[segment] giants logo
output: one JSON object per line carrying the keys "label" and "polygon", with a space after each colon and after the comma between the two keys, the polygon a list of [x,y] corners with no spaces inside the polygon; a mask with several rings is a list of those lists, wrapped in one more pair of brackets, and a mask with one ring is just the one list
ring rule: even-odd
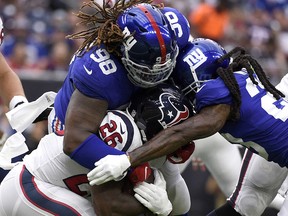
{"label": "giants logo", "polygon": [[202,51],[198,48],[196,50],[192,52],[183,59],[183,61],[187,63],[189,66],[194,68],[194,70],[196,69],[204,63],[207,59],[207,58]]}
{"label": "giants logo", "polygon": [[128,28],[126,26],[123,31],[124,37],[124,42],[123,42],[128,51],[137,43],[137,41],[131,34]]}
{"label": "giants logo", "polygon": [[160,121],[159,119],[159,123],[165,128],[170,127],[181,122],[182,121],[186,119],[190,116],[189,109],[183,104],[178,101],[175,96],[174,96],[170,93],[164,93],[159,96],[159,100],[161,104],[160,110],[162,114],[162,117]]}

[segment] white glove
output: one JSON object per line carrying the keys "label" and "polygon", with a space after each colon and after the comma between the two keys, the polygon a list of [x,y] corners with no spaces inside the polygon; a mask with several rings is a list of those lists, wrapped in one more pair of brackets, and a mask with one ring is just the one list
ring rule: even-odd
{"label": "white glove", "polygon": [[135,198],[152,212],[160,216],[167,216],[172,210],[172,205],[169,199],[168,200],[168,195],[166,189],[166,183],[164,178],[161,172],[155,169],[154,173],[155,181],[154,179],[154,184],[150,184],[146,182],[142,182],[135,186],[133,190],[134,190],[135,194],[134,195]]}
{"label": "white glove", "polygon": [[91,186],[96,185],[100,185],[106,182],[113,180],[118,181],[124,178],[127,173],[127,169],[131,166],[131,164],[127,155],[125,154],[121,154],[123,155],[108,155],[98,161],[93,165],[97,166],[87,174],[88,179]]}

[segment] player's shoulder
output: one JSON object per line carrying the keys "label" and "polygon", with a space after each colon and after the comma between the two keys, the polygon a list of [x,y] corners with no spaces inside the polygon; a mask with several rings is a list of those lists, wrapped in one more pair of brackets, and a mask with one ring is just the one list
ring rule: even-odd
{"label": "player's shoulder", "polygon": [[221,78],[217,78],[215,79],[211,79],[204,82],[200,87],[197,92],[197,95],[205,95],[207,94],[215,96],[220,96],[225,92],[229,91],[228,89]]}
{"label": "player's shoulder", "polygon": [[161,10],[170,25],[171,28],[175,33],[177,39],[177,43],[180,49],[181,49],[188,43],[190,36],[190,26],[188,21],[186,17],[178,10],[174,8],[170,7],[165,7],[161,9]]}
{"label": "player's shoulder", "polygon": [[221,78],[216,78],[218,79],[212,79],[207,81],[201,85],[196,94],[196,110],[198,111],[207,106],[219,104],[232,104],[232,98],[229,90]]}
{"label": "player's shoulder", "polygon": [[118,58],[114,55],[108,52],[105,48],[101,47],[96,47],[80,55],[75,55],[72,60],[70,66],[70,79],[72,79],[75,87],[81,90],[81,88],[91,90],[91,93],[101,91],[108,88],[112,91],[112,89],[120,90],[124,85],[129,86],[131,85],[129,79],[128,79],[126,70]]}
{"label": "player's shoulder", "polygon": [[112,76],[116,76],[121,72],[123,73],[125,69],[124,68],[119,58],[118,58],[113,54],[108,52],[105,48],[101,46],[102,47],[95,47],[81,54],[78,53],[74,55],[72,59],[70,64],[74,71],[77,71],[77,75],[78,74],[88,75],[88,77],[101,76],[107,77]]}

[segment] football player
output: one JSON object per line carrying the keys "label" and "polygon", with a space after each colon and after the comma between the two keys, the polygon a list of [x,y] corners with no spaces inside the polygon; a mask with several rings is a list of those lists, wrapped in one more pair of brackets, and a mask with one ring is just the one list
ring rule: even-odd
{"label": "football player", "polygon": [[[279,211],[278,216],[284,216],[288,214],[288,210],[287,189],[288,189],[287,168],[281,167],[277,164],[268,161],[256,154],[254,154],[250,151],[246,150],[244,156],[240,177],[238,182],[236,188],[227,201],[223,206],[221,206],[208,215],[212,216],[216,215],[223,216],[227,215],[231,216],[236,215],[234,216],[242,215],[244,211],[246,216],[260,216],[264,211],[268,204]],[[288,73],[281,80],[279,84],[275,87],[285,95],[285,99],[287,100],[288,94]],[[247,201],[247,196],[251,198]]]}
{"label": "football player", "polygon": [[[25,103],[29,101],[26,99],[22,84],[18,76],[17,75],[11,68],[8,64],[1,52],[0,53],[0,96],[2,100],[3,98],[4,105],[8,106],[10,110],[23,103]],[[0,17],[0,45],[2,44],[4,37],[4,32],[2,19]],[[0,149],[2,149],[2,145],[3,145],[5,141],[7,136],[4,131],[1,131],[0,139]],[[0,169],[0,182],[4,177],[7,173],[7,171],[6,171],[1,168]]]}
{"label": "football player", "polygon": [[[89,170],[75,162],[63,152],[63,131],[47,135],[41,140],[37,148],[29,155],[25,156],[24,161],[13,168],[3,181],[0,187],[0,215],[45,215],[49,214],[70,215],[95,215],[94,208],[97,215],[111,215],[115,213],[122,215],[138,215],[145,210],[133,197],[133,185],[136,193],[135,197],[149,209],[158,215],[168,215],[171,211],[171,215],[184,215],[190,209],[190,201],[189,192],[177,166],[169,162],[181,159],[176,153],[150,162],[150,167],[148,164],[135,170],[130,170],[127,178],[117,182],[113,182],[95,187],[93,195],[93,208],[90,197],[91,193],[86,175]],[[111,147],[124,151],[130,151],[139,146],[148,139],[152,138],[155,134],[164,128],[181,122],[189,117],[193,112],[191,104],[178,89],[169,85],[162,85],[143,92],[135,96],[126,112],[113,110],[108,112],[101,124],[97,135]],[[152,174],[151,165],[154,171],[155,185],[143,183],[143,179]],[[189,155],[194,152],[192,148]]]}
{"label": "football player", "polygon": [[[28,102],[25,96],[24,92],[23,87],[19,78],[16,73],[12,70],[6,61],[1,52],[0,55],[0,66],[1,64],[0,71],[0,95],[3,100],[5,105],[9,107],[9,109],[12,109],[19,105],[23,103]],[[4,36],[4,32],[2,19],[0,17],[0,45],[2,44]]]}
{"label": "football player", "polygon": [[[106,113],[107,109],[120,109],[127,106],[133,94],[142,88],[152,87],[168,79],[176,63],[176,58],[180,49],[188,42],[190,34],[189,24],[185,17],[178,11],[174,9],[151,5],[151,0],[141,1],[137,0],[127,1],[121,0],[116,2],[114,6],[110,8],[103,7],[91,0],[85,4],[84,11],[80,11],[78,15],[85,26],[90,26],[91,29],[71,35],[72,39],[84,39],[83,43],[71,61],[68,74],[62,86],[55,99],[54,108],[49,117],[51,124],[52,131],[65,129],[63,151],[75,161],[90,170],[95,167],[94,163],[108,154],[125,154],[125,152],[109,147],[95,135],[99,128],[100,124]],[[91,15],[86,13],[85,7],[96,12]],[[167,11],[169,16],[162,15]]]}
{"label": "football player", "polygon": [[[109,13],[103,12],[100,6],[91,0],[88,5],[100,13],[104,18],[95,17],[91,18],[88,14],[80,12],[79,17],[83,19],[83,23],[92,24],[98,22],[99,27],[87,32],[72,35],[71,38],[84,38],[85,40],[79,51],[72,59],[68,76],[57,96],[55,103],[55,111],[50,114],[53,131],[62,130],[65,126],[66,130],[64,142],[64,151],[74,160],[90,169],[94,168],[94,163],[108,154],[124,154],[108,147],[92,133],[98,129],[95,120],[100,121],[105,114],[106,109],[114,109],[125,106],[129,101],[134,92],[141,88],[148,88],[168,79],[176,63],[177,54],[186,46],[190,37],[190,27],[185,17],[178,11],[169,7],[159,8],[146,4],[135,4],[141,2],[151,3],[153,1],[118,1],[113,7],[106,9]],[[215,144],[215,149],[219,153],[211,155],[211,151],[198,151],[200,155],[226,195],[231,193],[237,181],[241,165],[241,157],[237,147],[225,145],[227,141],[216,133],[213,137],[197,141],[201,145]],[[211,157],[216,157],[220,164],[208,162]],[[93,148],[97,148],[97,154],[89,155]],[[230,171],[231,175],[223,175],[223,170]],[[233,163],[226,163],[227,160],[233,160]],[[103,22],[108,19],[113,23],[107,22]]]}
{"label": "football player", "polygon": [[[187,83],[178,83],[181,88],[188,90],[187,94],[195,100],[197,114],[183,123],[165,130],[161,132],[146,145],[140,147],[129,153],[129,157],[123,156],[109,156],[97,162],[97,167],[93,170],[92,174],[102,169],[101,175],[90,175],[90,179],[99,184],[111,179],[110,173],[121,173],[120,169],[124,169],[142,162],[167,154],[180,146],[188,140],[202,138],[220,131],[224,137],[232,143],[240,144],[269,161],[269,166],[260,166],[261,162],[255,166],[258,176],[262,174],[267,177],[268,170],[276,170],[277,178],[273,178],[274,188],[269,179],[265,182],[270,186],[261,198],[250,191],[239,198],[239,193],[234,197],[238,202],[238,215],[259,215],[259,210],[271,202],[287,175],[287,127],[287,102],[284,98],[284,94],[274,87],[267,78],[262,68],[255,59],[245,53],[243,49],[238,47],[223,56],[216,61],[209,62],[203,51],[218,46],[215,42],[207,39],[196,39],[187,46],[188,52],[183,52],[183,63],[181,68],[181,72],[173,74],[175,79],[184,80],[180,77],[186,76]],[[254,178],[252,182],[247,180],[247,188],[258,187],[257,183],[253,185]],[[109,160],[118,161],[116,166],[108,168]],[[216,64],[224,65],[210,70]],[[204,70],[196,70],[202,67],[209,67]],[[259,201],[261,206],[253,205]],[[277,166],[283,168],[277,172]],[[260,170],[268,168],[266,173]],[[229,64],[231,57],[235,59]],[[252,172],[253,168],[245,171]],[[169,145],[169,149],[162,147]],[[266,188],[264,184],[260,188]],[[244,206],[241,210],[239,206]],[[230,208],[232,212],[237,212]],[[120,166],[126,164],[121,168]]]}
{"label": "football player", "polygon": [[[141,87],[147,88],[167,79],[175,65],[176,54],[183,49],[190,39],[190,30],[189,25],[185,17],[175,9],[167,7],[158,9],[154,6],[135,3],[144,2],[150,3],[152,1],[131,1],[127,3],[120,1],[116,4],[109,4],[113,1],[106,1],[110,9],[104,9],[113,15],[112,24],[101,24],[106,19],[111,20],[111,16],[104,12],[96,1],[91,1],[86,6],[91,7],[102,14],[103,18],[95,17],[91,20],[88,14],[80,12],[79,16],[84,23],[91,24],[99,22],[94,30],[72,35],[71,38],[81,38],[85,40],[78,53],[72,59],[68,76],[57,96],[55,103],[55,112],[51,112],[50,119],[53,131],[64,129],[65,116],[69,124],[65,136],[65,152],[71,156],[74,160],[91,169],[97,160],[108,154],[124,154],[108,147],[92,133],[97,130],[99,122],[103,118],[106,109],[113,109],[125,106],[129,101],[133,93]],[[209,170],[213,175],[226,195],[231,194],[236,183],[241,165],[241,157],[237,147],[225,144],[228,142],[217,133],[211,137],[195,141],[200,146],[196,150],[196,155],[202,158]],[[91,148],[98,148],[97,154],[86,157],[82,156],[81,150],[90,152]],[[211,148],[211,144],[217,153],[213,155],[214,151],[204,150]],[[230,175],[223,175],[223,170],[230,173]],[[75,115],[73,109],[77,110]],[[98,118],[93,118],[94,114]],[[96,119],[98,124],[94,124]],[[78,131],[82,135],[77,135]],[[229,159],[230,163],[226,163]]]}

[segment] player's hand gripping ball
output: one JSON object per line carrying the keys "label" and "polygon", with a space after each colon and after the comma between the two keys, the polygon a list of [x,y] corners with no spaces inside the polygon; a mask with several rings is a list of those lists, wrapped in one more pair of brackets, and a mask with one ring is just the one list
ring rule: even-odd
{"label": "player's hand gripping ball", "polygon": [[133,187],[137,185],[138,183],[142,182],[153,183],[154,181],[154,175],[153,170],[149,165],[149,163],[144,163],[141,165],[131,169],[128,173],[127,175],[128,179],[124,180],[126,181],[123,187],[123,191],[133,195],[134,194]]}

